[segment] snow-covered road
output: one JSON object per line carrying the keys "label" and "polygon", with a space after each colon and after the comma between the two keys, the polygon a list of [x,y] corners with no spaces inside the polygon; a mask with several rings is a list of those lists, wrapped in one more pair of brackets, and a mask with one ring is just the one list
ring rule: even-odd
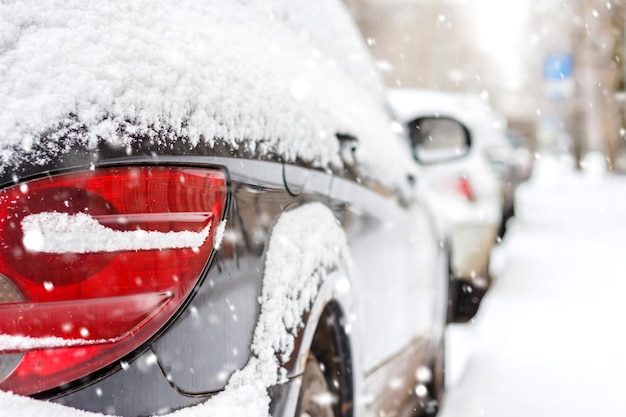
{"label": "snow-covered road", "polygon": [[539,164],[531,181],[520,188],[518,194],[518,213],[505,239],[492,256],[492,270],[496,281],[473,324],[448,329],[449,390],[441,413],[442,417],[501,416],[626,416],[626,327],[623,307],[626,303],[626,178],[606,175],[593,170],[585,174],[574,174],[567,164],[552,160],[545,160]]}

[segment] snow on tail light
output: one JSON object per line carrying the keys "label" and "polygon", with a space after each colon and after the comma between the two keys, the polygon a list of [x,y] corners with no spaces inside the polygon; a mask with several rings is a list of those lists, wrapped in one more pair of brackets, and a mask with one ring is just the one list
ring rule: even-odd
{"label": "snow on tail light", "polygon": [[179,309],[198,282],[214,248],[214,239],[223,217],[227,194],[226,176],[219,170],[182,167],[123,167],[52,176],[14,186],[0,193],[0,389],[28,395],[42,392],[82,378],[121,359],[155,335]]}

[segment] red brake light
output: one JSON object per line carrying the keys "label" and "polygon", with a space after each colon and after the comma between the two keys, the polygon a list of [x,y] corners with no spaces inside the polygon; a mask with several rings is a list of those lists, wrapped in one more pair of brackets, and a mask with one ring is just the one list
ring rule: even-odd
{"label": "red brake light", "polygon": [[470,182],[468,178],[464,176],[459,176],[455,183],[455,189],[467,200],[471,202],[475,201],[475,197],[473,189]]}
{"label": "red brake light", "polygon": [[221,171],[196,168],[166,167],[129,167],[104,169],[56,176],[32,181],[3,190],[0,196],[0,388],[22,394],[38,393],[83,377],[118,360],[148,340],[171,318],[196,285],[213,249],[215,232],[223,218],[227,191],[225,176]]}

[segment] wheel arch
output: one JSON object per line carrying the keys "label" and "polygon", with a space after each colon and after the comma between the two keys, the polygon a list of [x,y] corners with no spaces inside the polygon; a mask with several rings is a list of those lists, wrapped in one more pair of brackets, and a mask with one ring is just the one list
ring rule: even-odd
{"label": "wheel arch", "polygon": [[[352,417],[354,413],[355,398],[357,393],[358,380],[355,376],[358,370],[358,362],[354,360],[352,337],[351,308],[353,299],[352,294],[342,290],[348,278],[340,269],[329,273],[319,289],[319,293],[310,307],[303,315],[302,320],[303,324],[295,338],[294,348],[288,360],[281,364],[287,371],[287,381],[296,382],[295,389],[291,395],[293,410],[287,412],[281,411],[276,415],[291,415],[296,408],[298,393],[301,389],[302,378],[310,355],[314,356],[323,366],[323,372],[332,395],[337,400],[334,405],[335,415],[339,417]],[[285,406],[289,402],[286,397],[277,400],[286,404],[274,404],[276,411],[291,408]]]}
{"label": "wheel arch", "polygon": [[353,272],[349,247],[345,231],[330,208],[321,202],[309,202],[292,206],[282,213],[273,227],[266,255],[261,296],[259,300],[261,308],[253,342],[253,355],[266,358],[270,348],[279,363],[279,383],[298,380],[305,370],[309,354],[314,354],[323,363],[330,387],[335,389],[338,400],[337,416],[351,417],[354,392],[354,372],[351,336],[354,300],[351,277]]}
{"label": "wheel arch", "polygon": [[308,357],[311,353],[323,366],[323,371],[332,394],[337,398],[336,407],[336,416],[347,417],[352,417],[355,392],[355,374],[351,336],[352,330],[352,325],[350,317],[350,299],[345,294],[337,295],[337,288],[346,284],[339,284],[346,278],[338,271],[331,273],[321,289],[320,293],[305,318],[305,326],[298,338],[299,343],[294,350],[289,375],[294,377],[302,374],[305,370]]}
{"label": "wheel arch", "polygon": [[332,299],[326,306],[318,323],[311,345],[311,352],[325,368],[323,371],[332,392],[337,397],[336,409],[337,415],[343,417],[353,417],[354,393],[353,365],[351,344],[349,336],[345,329],[346,318],[337,302]]}

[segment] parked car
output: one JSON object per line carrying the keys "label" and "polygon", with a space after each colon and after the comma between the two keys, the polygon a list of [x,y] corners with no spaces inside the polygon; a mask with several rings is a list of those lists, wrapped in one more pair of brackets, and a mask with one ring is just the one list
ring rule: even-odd
{"label": "parked car", "polygon": [[443,391],[444,327],[465,295],[455,292],[448,270],[448,247],[420,193],[421,175],[402,132],[397,132],[367,50],[344,9],[335,0],[251,2],[171,0],[39,2],[35,0],[2,4],[0,32],[0,407],[4,415],[145,415],[334,416],[433,413]]}
{"label": "parked car", "polygon": [[520,132],[513,129],[506,129],[506,136],[514,151],[514,164],[516,168],[516,176],[519,183],[524,182],[530,178],[534,165],[534,156],[529,139]]}
{"label": "parked car", "polygon": [[[429,159],[429,153],[414,152],[414,157],[424,165],[424,174],[422,180],[431,188],[430,199],[437,214],[451,238],[453,275],[463,281],[488,283],[488,266],[490,252],[496,241],[497,231],[502,219],[503,198],[500,184],[491,166],[486,151],[494,141],[491,123],[485,124],[484,105],[479,97],[469,94],[403,88],[390,90],[389,94],[390,102],[400,121],[409,132],[413,148],[431,139],[431,134],[423,126],[424,118],[437,118],[448,120],[456,137],[461,136],[457,131],[465,129],[471,136],[472,143],[467,157],[449,160]],[[459,148],[458,154],[468,148]]]}
{"label": "parked car", "polygon": [[532,171],[534,157],[528,148],[527,141],[516,132],[508,129],[506,121],[498,112],[486,103],[476,99],[476,106],[481,116],[476,118],[477,122],[482,124],[485,130],[490,129],[489,141],[484,148],[491,166],[499,181],[503,198],[502,213],[502,220],[498,232],[498,236],[503,237],[506,230],[506,225],[509,219],[514,216],[516,188],[529,178]]}

